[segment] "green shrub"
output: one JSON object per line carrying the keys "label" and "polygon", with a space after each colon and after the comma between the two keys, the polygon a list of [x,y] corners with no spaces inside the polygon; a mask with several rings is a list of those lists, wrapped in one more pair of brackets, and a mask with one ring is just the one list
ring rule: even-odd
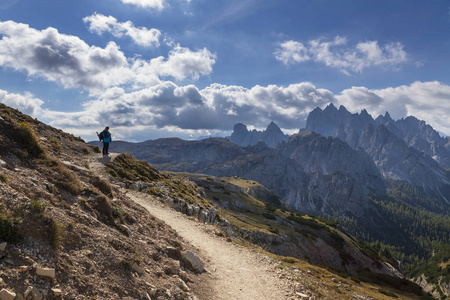
{"label": "green shrub", "polygon": [[276,220],[276,219],[275,215],[268,213],[262,213],[262,216],[267,219],[272,220]]}
{"label": "green shrub", "polygon": [[128,153],[124,153],[119,155],[112,161],[107,164],[107,170],[109,174],[115,177],[119,177],[125,179],[134,181],[137,179],[148,182],[158,179],[162,177],[159,173],[159,171],[154,168],[147,163],[143,161],[138,160]]}
{"label": "green shrub", "polygon": [[4,217],[0,216],[0,240],[12,243],[17,243],[20,239],[19,229],[17,227],[13,222],[11,219]]}
{"label": "green shrub", "polygon": [[31,199],[30,202],[30,208],[35,211],[41,213],[43,213],[47,207],[47,205],[39,200],[37,199]]}
{"label": "green shrub", "polygon": [[0,174],[0,181],[1,181],[6,183],[8,179],[8,176],[4,174]]}
{"label": "green shrub", "polygon": [[29,124],[25,123],[21,123],[17,129],[17,134],[15,137],[16,139],[26,151],[28,157],[33,158],[39,158],[44,156],[45,152],[40,144],[36,135],[33,129]]}
{"label": "green shrub", "polygon": [[279,230],[278,229],[273,227],[269,227],[268,230],[268,231],[272,233],[277,234],[279,233]]}
{"label": "green shrub", "polygon": [[112,194],[112,187],[110,183],[106,180],[99,177],[93,177],[91,181],[92,185],[102,192],[103,194],[107,196],[111,196]]}
{"label": "green shrub", "polygon": [[307,219],[302,217],[294,216],[291,215],[287,217],[287,219],[295,222],[300,225],[303,225],[311,227],[315,229],[323,229],[327,230],[328,228],[324,225],[319,223],[313,219]]}
{"label": "green shrub", "polygon": [[96,153],[101,153],[102,152],[98,146],[96,146],[92,148],[93,152]]}
{"label": "green shrub", "polygon": [[122,216],[122,212],[121,208],[113,205],[112,208],[112,214],[113,218],[115,218],[116,219],[121,217]]}
{"label": "green shrub", "polygon": [[378,292],[385,295],[395,298],[399,298],[398,297],[395,293],[385,290],[381,288],[377,290],[379,291]]}
{"label": "green shrub", "polygon": [[53,221],[50,227],[50,244],[52,248],[57,249],[61,242],[62,238],[62,234],[61,225],[58,221],[52,220]]}

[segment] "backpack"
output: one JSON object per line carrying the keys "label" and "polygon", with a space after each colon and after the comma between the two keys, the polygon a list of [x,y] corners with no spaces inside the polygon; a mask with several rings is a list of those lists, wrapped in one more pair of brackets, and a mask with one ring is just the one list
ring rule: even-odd
{"label": "backpack", "polygon": [[99,134],[97,133],[99,140],[101,141],[105,138],[104,135],[104,131],[103,131]]}

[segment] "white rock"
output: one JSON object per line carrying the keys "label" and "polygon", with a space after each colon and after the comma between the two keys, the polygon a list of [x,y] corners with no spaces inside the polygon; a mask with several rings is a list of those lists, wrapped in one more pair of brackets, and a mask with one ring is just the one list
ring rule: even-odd
{"label": "white rock", "polygon": [[311,298],[307,295],[299,292],[296,292],[296,296],[300,297],[300,299],[305,300],[309,299]]}
{"label": "white rock", "polygon": [[127,235],[129,237],[133,236],[132,235],[132,233],[131,229],[127,226],[123,224],[121,224],[120,227]]}
{"label": "white rock", "polygon": [[204,264],[200,259],[197,254],[194,253],[190,251],[186,251],[185,254],[186,259],[191,263],[194,268],[195,269],[199,272],[203,272],[204,270]]}
{"label": "white rock", "polygon": [[56,296],[60,296],[62,295],[62,291],[61,289],[53,288],[52,289],[53,295]]}
{"label": "white rock", "polygon": [[0,292],[0,300],[14,300],[16,297],[16,293],[10,291],[5,289],[2,289]]}
{"label": "white rock", "polygon": [[6,242],[2,242],[4,243],[0,243],[0,251],[5,251],[7,244]]}
{"label": "white rock", "polygon": [[41,276],[43,276],[53,278],[55,277],[55,269],[51,268],[45,268],[37,267],[36,270],[36,275]]}
{"label": "white rock", "polygon": [[0,166],[2,166],[6,165],[6,162],[0,159]]}
{"label": "white rock", "polygon": [[32,286],[28,286],[24,294],[24,297],[27,298],[30,294],[33,289],[33,288]]}
{"label": "white rock", "polygon": [[190,292],[190,289],[184,281],[180,278],[178,279],[179,283],[179,287],[185,292]]}

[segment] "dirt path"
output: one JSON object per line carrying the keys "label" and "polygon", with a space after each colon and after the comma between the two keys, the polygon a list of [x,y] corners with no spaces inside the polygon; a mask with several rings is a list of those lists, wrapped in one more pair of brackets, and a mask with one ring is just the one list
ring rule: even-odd
{"label": "dirt path", "polygon": [[176,211],[165,206],[149,196],[135,192],[130,192],[126,194],[137,203],[148,209],[151,214],[164,221],[175,230],[187,241],[198,248],[199,255],[205,263],[209,274],[205,275],[209,277],[210,290],[202,291],[204,299],[222,299],[226,300],[237,299],[247,300],[256,299],[260,300],[267,299],[289,299],[287,283],[280,280],[276,272],[276,265],[264,255],[251,250],[231,243],[214,235],[214,226],[201,224]]}
{"label": "dirt path", "polygon": [[[268,257],[256,251],[228,242],[223,238],[214,235],[215,227],[211,225],[202,224],[164,205],[149,195],[132,191],[127,191],[127,195],[134,201],[147,209],[152,215],[168,224],[182,237],[197,249],[197,253],[204,263],[207,272],[200,275],[202,283],[197,289],[196,293],[201,300],[215,299],[220,300],[269,300],[296,299],[294,290],[290,288],[288,282],[280,278],[276,263],[272,262]],[[102,177],[107,176],[103,166],[117,155],[113,153],[108,157],[95,158],[90,162],[91,169]]]}

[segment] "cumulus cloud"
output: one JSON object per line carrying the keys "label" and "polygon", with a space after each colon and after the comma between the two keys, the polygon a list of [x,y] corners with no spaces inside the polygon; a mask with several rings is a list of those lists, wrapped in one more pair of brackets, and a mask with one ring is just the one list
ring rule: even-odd
{"label": "cumulus cloud", "polygon": [[4,36],[0,41],[0,66],[6,66],[18,70],[25,70],[30,75],[42,76],[48,80],[58,82],[67,87],[82,87],[88,89],[102,88],[113,85],[118,85],[127,81],[132,75],[126,58],[115,43],[111,42],[104,48],[88,45],[78,37],[62,34],[52,27],[41,31],[31,28],[25,24],[16,23],[12,21],[0,22],[0,34]]}
{"label": "cumulus cloud", "polygon": [[82,20],[89,25],[89,31],[93,33],[101,34],[105,32],[110,32],[114,36],[118,38],[125,36],[129,37],[137,44],[146,47],[158,47],[160,44],[159,40],[161,36],[160,30],[156,29],[150,29],[143,27],[138,28],[130,21],[124,22],[120,22],[115,18],[111,16],[107,16],[100,14],[96,14],[86,17]]}
{"label": "cumulus cloud", "polygon": [[211,53],[208,49],[204,48],[197,51],[193,51],[188,48],[182,47],[179,45],[175,45],[173,49],[169,53],[167,59],[161,56],[153,59],[148,62],[140,60],[135,66],[135,71],[139,74],[143,73],[144,75],[153,74],[160,76],[166,77],[170,76],[178,80],[182,80],[190,76],[194,79],[198,79],[202,75],[207,75],[211,73],[217,57],[216,54]]}
{"label": "cumulus cloud", "polygon": [[23,94],[10,93],[4,90],[0,90],[0,103],[2,103],[13,108],[17,109],[22,112],[31,116],[36,117],[40,116],[42,111],[42,106],[45,102],[40,99],[36,98],[32,93],[27,92]]}
{"label": "cumulus cloud", "polygon": [[404,46],[400,42],[393,43],[389,43],[383,46],[379,45],[378,41],[359,42],[355,47],[349,47],[347,39],[342,37],[337,36],[331,41],[327,41],[323,39],[310,40],[306,45],[300,42],[291,40],[281,43],[279,48],[274,53],[276,59],[287,65],[301,63],[307,61],[313,61],[338,70],[348,75],[352,73],[360,73],[365,69],[371,67],[380,67],[397,68],[408,60],[407,53],[403,50]]}
{"label": "cumulus cloud", "polygon": [[433,82],[415,82],[410,85],[405,85],[376,90],[371,90],[364,87],[354,87],[343,91],[340,95],[336,95],[338,102],[344,105],[351,111],[358,111],[365,108],[375,117],[388,111],[394,119],[404,118],[412,115],[420,119],[425,121],[436,129],[450,135],[450,120],[447,113],[450,109],[450,86],[436,81]]}
{"label": "cumulus cloud", "polygon": [[121,135],[127,138],[132,138],[125,133],[131,134],[130,128],[147,128],[152,136],[152,131],[182,133],[197,136],[220,132],[227,132],[232,129],[235,123],[242,122],[260,128],[266,127],[271,121],[275,121],[282,128],[298,130],[303,125],[307,115],[311,110],[318,106],[322,107],[335,99],[330,91],[323,89],[318,89],[310,83],[294,84],[286,87],[270,86],[256,86],[250,89],[239,86],[229,86],[214,84],[202,90],[192,85],[184,86],[179,86],[171,82],[162,82],[159,84],[133,92],[127,92],[123,89],[116,87],[109,89],[97,98],[84,104],[84,111],[79,113],[67,113],[47,112],[46,117],[53,119],[51,125],[62,128],[84,128],[101,127],[104,123],[119,130]]}
{"label": "cumulus cloud", "polygon": [[365,87],[354,87],[347,89],[336,95],[325,89],[316,88],[312,83],[305,82],[282,87],[273,85],[265,86],[258,86],[248,89],[241,86],[229,86],[218,84],[213,84],[201,90],[192,85],[179,86],[172,82],[166,81],[144,89],[128,92],[119,86],[107,89],[95,99],[84,103],[82,112],[59,112],[42,109],[43,101],[28,93],[21,95],[0,90],[0,102],[18,109],[34,116],[49,120],[49,124],[69,131],[75,134],[95,138],[94,132],[107,125],[114,128],[115,137],[130,140],[141,140],[160,137],[177,136],[184,138],[193,138],[221,133],[225,135],[232,129],[235,123],[242,122],[254,128],[265,128],[272,120],[286,132],[295,132],[304,126],[307,115],[316,107],[323,108],[331,102],[343,105],[353,113],[365,109],[375,117],[388,111],[395,120],[412,115],[425,121],[441,132],[450,133],[450,120],[445,112],[450,111],[450,86],[439,82],[416,82],[410,85],[376,90],[372,90]]}
{"label": "cumulus cloud", "polygon": [[193,51],[187,48],[175,45],[168,58],[158,57],[148,61],[137,58],[127,58],[116,43],[111,42],[104,48],[90,46],[78,37],[62,34],[52,27],[42,30],[31,29],[28,25],[10,21],[0,22],[0,35],[4,37],[0,41],[0,65],[27,72],[30,76],[41,76],[50,81],[54,81],[70,88],[82,88],[96,94],[109,87],[118,86],[132,83],[137,86],[148,84],[156,84],[160,82],[159,76],[170,77],[180,80],[190,77],[196,79],[201,75],[206,75],[212,72],[212,67],[217,56],[205,48],[197,51]]}
{"label": "cumulus cloud", "polygon": [[121,0],[123,3],[128,4],[136,5],[136,6],[144,8],[152,8],[159,9],[159,10],[163,9],[166,2],[166,0]]}

